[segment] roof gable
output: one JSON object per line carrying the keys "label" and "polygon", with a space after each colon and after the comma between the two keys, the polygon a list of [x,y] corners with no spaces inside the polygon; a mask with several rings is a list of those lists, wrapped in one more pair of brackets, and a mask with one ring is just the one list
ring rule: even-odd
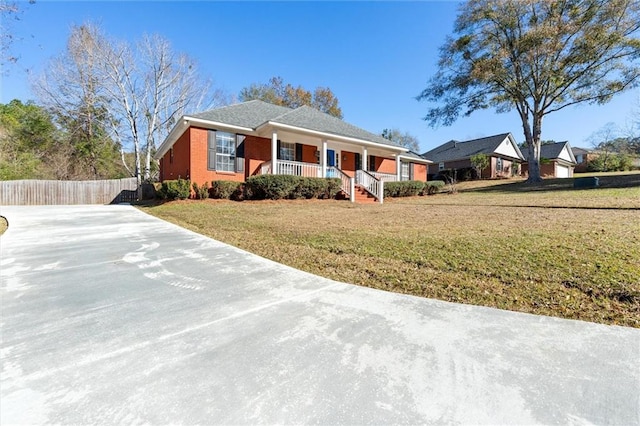
{"label": "roof gable", "polygon": [[478,154],[494,155],[497,154],[512,158],[523,159],[523,156],[510,133],[505,133],[497,135],[462,142],[453,140],[448,142],[422,154],[423,157],[435,162],[444,162],[469,159],[472,156]]}
{"label": "roof gable", "polygon": [[[545,144],[541,145],[540,154],[540,158],[544,158],[550,160],[558,160],[558,159],[566,161],[570,163],[576,163],[575,157],[568,142],[558,142],[551,144]],[[527,148],[524,153],[526,161],[529,157],[529,153]]]}

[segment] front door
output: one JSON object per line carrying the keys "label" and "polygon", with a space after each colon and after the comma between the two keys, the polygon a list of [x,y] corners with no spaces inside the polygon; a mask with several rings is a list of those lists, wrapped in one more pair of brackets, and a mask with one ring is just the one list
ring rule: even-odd
{"label": "front door", "polygon": [[335,162],[336,158],[334,150],[329,150],[328,148],[327,153],[327,168],[328,168],[326,177],[330,178],[335,177],[335,171],[332,169],[328,169],[331,167],[335,167]]}
{"label": "front door", "polygon": [[327,166],[329,167],[333,167],[336,165],[335,162],[335,151],[333,150],[329,150],[328,148],[327,153]]}

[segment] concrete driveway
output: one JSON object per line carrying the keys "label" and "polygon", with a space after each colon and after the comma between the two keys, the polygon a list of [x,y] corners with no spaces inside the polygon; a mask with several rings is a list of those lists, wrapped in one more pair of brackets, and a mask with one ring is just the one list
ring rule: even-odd
{"label": "concrete driveway", "polygon": [[1,281],[1,407],[2,423],[113,424],[117,423],[186,424],[422,424],[640,424],[640,330],[522,314],[405,296],[334,282],[283,266],[148,216],[129,206],[41,206],[37,207],[0,207],[11,226],[0,239]]}

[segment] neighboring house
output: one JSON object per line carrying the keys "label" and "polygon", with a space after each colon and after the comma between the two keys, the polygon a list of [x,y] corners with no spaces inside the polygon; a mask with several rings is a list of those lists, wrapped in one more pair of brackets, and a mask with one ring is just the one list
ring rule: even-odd
{"label": "neighboring house", "polygon": [[308,106],[293,109],[255,100],[182,117],[155,153],[155,158],[160,160],[160,180],[183,178],[199,183],[221,180],[244,181],[247,177],[260,174],[295,175],[309,177],[334,177],[343,179],[343,192],[355,201],[354,186],[358,186],[382,203],[382,181],[413,180],[426,181],[428,160],[380,136],[369,132]]}
{"label": "neighboring house", "polygon": [[572,152],[576,161],[576,164],[574,170],[576,173],[580,173],[587,172],[588,162],[594,159],[598,155],[593,151],[582,148],[576,147],[572,148]]}
{"label": "neighboring house", "polygon": [[509,177],[520,174],[520,164],[524,158],[511,133],[506,133],[488,137],[465,141],[458,141],[452,140],[421,155],[434,163],[429,166],[429,175],[435,175],[444,170],[457,170],[473,167],[470,158],[477,154],[486,154],[490,160],[489,166],[482,171],[481,176],[487,178]]}
{"label": "neighboring house", "polygon": [[[574,169],[577,162],[569,142],[558,142],[551,144],[542,144],[540,154],[540,175],[544,177],[567,178],[573,177]],[[522,166],[523,174],[528,172],[528,163],[526,162]],[[528,159],[528,149],[524,149],[525,160]]]}

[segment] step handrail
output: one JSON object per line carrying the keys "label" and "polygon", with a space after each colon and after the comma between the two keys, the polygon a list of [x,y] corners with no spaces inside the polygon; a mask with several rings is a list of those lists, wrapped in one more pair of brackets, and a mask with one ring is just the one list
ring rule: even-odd
{"label": "step handrail", "polygon": [[364,170],[358,170],[356,173],[356,182],[359,184],[368,192],[373,196],[376,197],[381,204],[383,203],[384,185],[384,181],[375,177],[375,176],[368,172]]}
{"label": "step handrail", "polygon": [[354,178],[348,175],[338,167],[333,166],[332,168],[339,173],[339,177],[341,180],[341,189],[348,195],[351,202],[355,202],[355,185]]}

